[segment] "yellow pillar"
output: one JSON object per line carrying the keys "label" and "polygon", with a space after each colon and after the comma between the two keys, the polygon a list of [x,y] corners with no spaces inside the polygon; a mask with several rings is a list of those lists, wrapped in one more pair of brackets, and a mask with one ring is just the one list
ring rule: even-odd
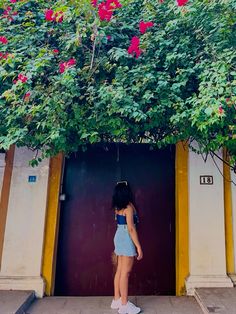
{"label": "yellow pillar", "polygon": [[176,295],[179,296],[185,294],[185,280],[189,273],[189,227],[188,204],[189,201],[188,196],[188,146],[183,143],[184,142],[179,142],[176,146]]}
{"label": "yellow pillar", "polygon": [[8,205],[9,201],[10,190],[12,173],[13,167],[14,157],[15,147],[13,144],[8,151],[6,153],[6,161],[3,179],[2,189],[0,203],[0,266],[1,264],[3,250],[4,238],[6,222]]}
{"label": "yellow pillar", "polygon": [[[231,180],[230,167],[226,164],[224,163],[223,167],[224,181],[224,197],[225,219],[225,231],[226,253],[226,270],[227,274],[231,274],[235,273],[234,262],[234,252],[233,231],[233,218],[232,199]],[[225,149],[224,151],[224,160],[228,161],[227,155],[227,151]]]}
{"label": "yellow pillar", "polygon": [[46,282],[45,294],[49,296],[53,294],[54,288],[55,270],[57,243],[60,212],[60,206],[59,199],[61,183],[63,164],[64,157],[61,153],[55,157],[51,158],[50,163],[49,177],[48,186],[48,190],[47,209],[45,226],[44,241],[44,245],[42,265],[42,275]]}

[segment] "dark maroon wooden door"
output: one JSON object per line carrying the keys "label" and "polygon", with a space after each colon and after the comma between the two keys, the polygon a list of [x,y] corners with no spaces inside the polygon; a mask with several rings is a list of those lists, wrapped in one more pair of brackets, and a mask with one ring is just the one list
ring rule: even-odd
{"label": "dark maroon wooden door", "polygon": [[105,147],[99,146],[92,146],[85,152],[80,152],[66,160],[63,187],[63,191],[66,195],[66,201],[62,203],[59,231],[56,272],[55,295],[79,296],[108,295],[113,295],[113,267],[111,261],[111,254],[114,248],[113,243],[113,238],[115,231],[114,213],[111,209],[111,199],[114,186],[118,180],[128,180],[135,195],[136,204],[140,218],[138,230],[144,253],[144,259],[140,262],[136,261],[130,280],[130,295],[167,295],[175,294],[175,150],[173,146],[163,150],[156,150],[145,144],[134,144],[130,145],[120,144],[110,144]]}

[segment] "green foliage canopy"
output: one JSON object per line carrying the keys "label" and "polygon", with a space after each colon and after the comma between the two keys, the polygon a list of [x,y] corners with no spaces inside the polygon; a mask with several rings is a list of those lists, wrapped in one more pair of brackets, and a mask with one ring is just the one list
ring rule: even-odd
{"label": "green foliage canopy", "polygon": [[[9,1],[0,0],[0,147],[6,149],[12,144],[29,147],[34,150],[42,149],[42,157],[52,156],[61,151],[68,153],[78,150],[79,146],[97,142],[149,142],[161,146],[175,143],[180,140],[197,141],[201,152],[215,151],[226,145],[234,164],[236,153],[236,0],[190,0],[186,6],[178,7],[174,0],[159,1],[155,0],[123,0],[121,8],[116,9],[111,21],[100,21],[97,8],[92,6],[89,0],[63,0],[51,1],[33,0]],[[139,58],[129,55],[127,50],[134,35],[139,37],[142,52]],[[46,21],[45,14],[47,8],[57,12],[59,17],[63,15],[63,20]],[[151,21],[155,24],[142,35],[139,30],[140,21]],[[1,37],[6,37],[7,43],[1,43]]]}

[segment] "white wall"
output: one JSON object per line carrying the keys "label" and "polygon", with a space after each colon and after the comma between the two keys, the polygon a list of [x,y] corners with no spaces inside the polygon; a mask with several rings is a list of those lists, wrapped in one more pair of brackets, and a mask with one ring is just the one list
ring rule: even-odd
{"label": "white wall", "polygon": [[3,179],[5,167],[5,153],[0,153],[0,197],[1,199],[1,195],[2,187]]}
{"label": "white wall", "polygon": [[[32,168],[27,162],[35,155],[26,148],[16,148],[15,153],[12,177],[9,200],[5,233],[2,261],[2,265],[0,273],[0,289],[8,288],[15,289],[31,289],[35,290],[39,296],[43,294],[44,283],[41,277],[41,267],[43,244],[46,206],[47,190],[49,167],[49,160],[44,160],[38,167]],[[34,183],[29,183],[27,177],[31,175],[36,175],[38,180]]]}
{"label": "white wall", "polygon": [[[217,287],[232,286],[232,282],[226,275],[225,235],[224,218],[224,193],[223,178],[220,172],[223,172],[223,164],[217,159],[215,159],[220,170],[218,170],[211,157],[205,163],[200,155],[190,152],[189,157],[189,239],[190,275],[186,282],[186,286],[188,294],[194,294],[194,287]],[[200,175],[208,175],[213,176],[213,185],[200,185]]]}

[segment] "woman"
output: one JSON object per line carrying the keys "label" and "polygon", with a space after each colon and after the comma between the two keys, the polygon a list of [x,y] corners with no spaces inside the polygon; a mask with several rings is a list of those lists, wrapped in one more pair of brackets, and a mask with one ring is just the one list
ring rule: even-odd
{"label": "woman", "polygon": [[117,223],[117,230],[114,238],[115,252],[117,259],[117,268],[114,280],[114,298],[111,305],[111,309],[118,309],[118,314],[135,314],[140,313],[141,309],[128,301],[128,287],[129,275],[132,269],[134,261],[134,257],[137,256],[137,260],[141,260],[143,258],[143,254],[136,229],[137,217],[137,213],[133,204],[133,200],[132,193],[127,181],[122,181],[117,183],[116,187],[115,187],[112,201],[113,209],[114,207]]}

